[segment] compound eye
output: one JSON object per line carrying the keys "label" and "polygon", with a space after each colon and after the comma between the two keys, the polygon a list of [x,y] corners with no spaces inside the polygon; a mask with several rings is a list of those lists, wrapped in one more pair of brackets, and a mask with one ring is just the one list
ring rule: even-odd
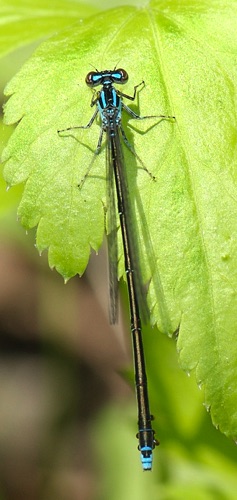
{"label": "compound eye", "polygon": [[125,84],[128,80],[129,76],[128,78],[128,74],[124,69],[120,68],[116,70],[121,76],[120,82],[121,84]]}
{"label": "compound eye", "polygon": [[85,79],[86,84],[90,87],[94,87],[100,84],[101,82],[101,74],[96,72],[92,72],[88,73]]}

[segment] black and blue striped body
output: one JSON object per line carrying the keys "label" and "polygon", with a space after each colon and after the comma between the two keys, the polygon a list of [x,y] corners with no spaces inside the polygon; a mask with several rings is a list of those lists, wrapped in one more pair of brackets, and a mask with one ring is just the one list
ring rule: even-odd
{"label": "black and blue striped body", "polygon": [[151,470],[152,466],[152,451],[157,443],[154,437],[154,432],[151,425],[152,417],[150,414],[145,364],[142,340],[141,323],[136,287],[132,245],[126,212],[127,203],[126,182],[124,182],[124,168],[123,155],[120,138],[121,132],[124,139],[125,136],[121,124],[122,106],[123,108],[122,96],[129,97],[116,90],[113,83],[122,84],[127,82],[128,76],[124,70],[118,68],[118,70],[98,72],[92,72],[87,75],[86,82],[90,87],[94,87],[98,85],[102,85],[102,89],[96,93],[96,97],[92,99],[91,106],[96,105],[101,119],[102,134],[106,132],[109,154],[109,161],[113,169],[117,196],[117,200],[124,251],[125,268],[126,272],[130,307],[131,321],[131,332],[133,341],[133,345],[135,372],[135,379],[138,408],[138,431],[139,449],[141,453],[141,459],[143,470]]}
{"label": "black and blue striped body", "polygon": [[[143,346],[139,305],[141,306],[141,283],[139,265],[136,252],[138,244],[136,240],[136,235],[131,231],[133,223],[131,215],[131,194],[128,189],[128,184],[125,169],[121,139],[146,172],[153,180],[155,179],[134,150],[127,138],[121,123],[122,111],[124,110],[134,119],[141,120],[149,118],[169,119],[173,117],[163,116],[140,116],[123,103],[123,97],[133,101],[136,95],[137,88],[144,85],[144,81],[134,87],[134,95],[130,96],[121,92],[115,88],[113,84],[124,84],[129,80],[126,70],[120,69],[90,72],[86,77],[86,84],[92,88],[102,85],[100,91],[94,92],[91,102],[91,107],[96,106],[96,110],[87,125],[72,127],[59,131],[59,133],[81,128],[86,129],[92,125],[97,115],[99,115],[101,122],[100,134],[95,153],[100,153],[103,137],[106,133],[107,141],[106,157],[107,175],[107,203],[110,208],[107,212],[107,225],[109,254],[111,258],[109,260],[110,290],[111,313],[110,318],[112,323],[116,322],[117,282],[117,230],[116,211],[112,210],[115,204],[115,194],[114,183],[116,188],[117,202],[123,245],[125,267],[129,299],[131,322],[131,332],[133,347],[136,392],[138,409],[138,431],[137,435],[143,471],[152,470],[153,450],[158,443],[155,439],[152,424],[153,417],[150,413],[144,353]],[[93,164],[93,159],[86,173],[78,187],[82,188],[83,183],[88,176]]]}

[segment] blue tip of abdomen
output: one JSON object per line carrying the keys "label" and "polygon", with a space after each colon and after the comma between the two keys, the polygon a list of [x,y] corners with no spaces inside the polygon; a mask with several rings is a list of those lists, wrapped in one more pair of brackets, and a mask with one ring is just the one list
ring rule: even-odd
{"label": "blue tip of abdomen", "polygon": [[150,470],[151,472],[152,468],[153,457],[152,452],[152,448],[148,446],[144,446],[140,451],[141,451],[141,460],[142,466],[144,471]]}

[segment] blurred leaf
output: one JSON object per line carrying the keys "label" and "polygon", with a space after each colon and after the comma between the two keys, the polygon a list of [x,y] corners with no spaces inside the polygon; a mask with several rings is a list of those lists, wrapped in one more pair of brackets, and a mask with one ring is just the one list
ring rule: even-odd
{"label": "blurred leaf", "polygon": [[78,20],[78,18],[83,18],[89,16],[97,11],[96,7],[89,6],[85,3],[76,2],[72,0],[52,0],[49,2],[46,0],[15,0],[0,0],[0,7],[1,30],[0,35],[0,56],[4,55],[9,52],[21,46],[32,42],[36,40],[44,38]]}
{"label": "blurred leaf", "polygon": [[[101,489],[99,498],[104,499],[116,500],[124,497],[129,500],[139,500],[147,497],[152,500],[187,500],[222,499],[235,500],[237,484],[236,471],[236,448],[233,443],[225,439],[210,423],[208,416],[200,402],[200,391],[194,387],[194,381],[188,377],[179,369],[175,354],[175,343],[162,334],[147,331],[144,335],[146,346],[146,355],[151,397],[151,407],[155,414],[154,424],[156,428],[157,437],[160,441],[160,446],[154,450],[154,466],[151,474],[142,474],[136,442],[133,432],[136,423],[135,414],[135,407],[120,405],[108,409],[101,414],[101,419],[96,422],[93,432],[92,440],[96,445],[98,461],[100,468]],[[154,367],[155,357],[157,361]]]}

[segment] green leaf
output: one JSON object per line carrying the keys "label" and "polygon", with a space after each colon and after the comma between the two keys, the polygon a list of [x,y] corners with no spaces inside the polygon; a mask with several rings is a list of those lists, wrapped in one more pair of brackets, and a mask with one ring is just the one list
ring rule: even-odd
{"label": "green leaf", "polygon": [[[0,218],[5,217],[9,211],[15,211],[17,206],[20,201],[22,193],[22,186],[18,186],[17,189],[11,190],[9,194],[6,189],[6,184],[2,176],[2,164],[1,166],[0,189],[0,197],[1,201],[0,206]],[[2,124],[2,120],[0,120],[0,134],[1,138],[0,149],[0,155],[2,151],[2,143],[6,142],[10,135],[12,131],[10,127],[7,127]]]}
{"label": "green leaf", "polygon": [[130,79],[125,92],[132,95],[134,85],[145,79],[145,88],[140,92],[134,109],[142,115],[155,114],[175,115],[176,123],[165,121],[151,128],[149,123],[136,124],[131,120],[124,124],[129,140],[147,167],[158,180],[154,183],[126,149],[125,155],[131,199],[135,200],[135,218],[142,257],[142,271],[147,280],[151,279],[149,297],[153,320],[161,330],[172,334],[180,325],[178,343],[182,368],[188,371],[195,368],[198,383],[204,387],[206,404],[211,411],[214,424],[232,438],[237,439],[237,361],[236,327],[237,307],[237,229],[235,84],[236,80],[236,31],[237,9],[236,2],[210,1],[157,1],[143,9],[123,8],[109,11],[77,24],[44,43],[8,86],[6,93],[12,95],[6,107],[6,122],[19,124],[4,153],[6,182],[10,185],[27,182],[19,212],[24,227],[32,227],[38,224],[37,245],[40,251],[49,248],[49,262],[67,279],[77,273],[83,273],[92,248],[97,251],[102,242],[104,230],[105,178],[105,157],[103,152],[95,159],[92,171],[81,190],[77,188],[92,160],[99,133],[98,123],[87,130],[79,130],[61,138],[56,131],[70,126],[87,124],[93,112],[90,106],[91,93],[84,83],[84,77],[93,65],[99,69],[112,68],[118,64],[129,72]]}
{"label": "green leaf", "polygon": [[49,2],[46,0],[36,0],[33,2],[30,0],[0,0],[0,7],[1,30],[0,35],[0,56],[4,55],[15,49],[24,45],[38,40],[48,36],[57,31],[75,22],[80,18],[89,16],[97,10],[95,6],[94,7],[70,0],[53,0]]}

